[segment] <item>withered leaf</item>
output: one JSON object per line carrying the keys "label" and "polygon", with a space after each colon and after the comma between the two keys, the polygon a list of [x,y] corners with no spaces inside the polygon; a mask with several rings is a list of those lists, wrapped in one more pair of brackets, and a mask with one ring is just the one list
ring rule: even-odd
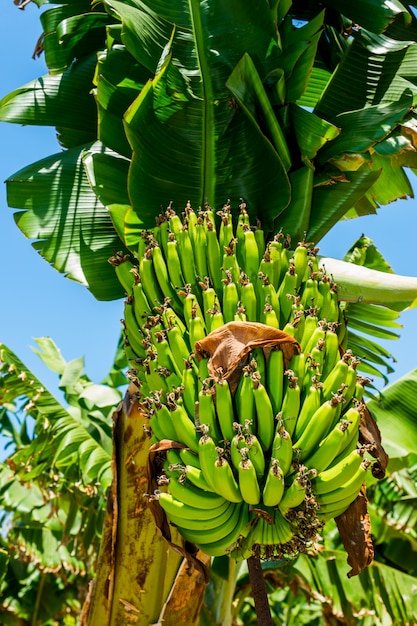
{"label": "withered leaf", "polygon": [[350,578],[358,574],[373,561],[374,552],[370,528],[370,521],[369,514],[367,510],[366,485],[364,484],[357,498],[351,504],[346,511],[335,519],[343,545],[348,555],[347,563],[353,568],[346,574]]}
{"label": "withered leaf", "polygon": [[376,460],[373,464],[372,469],[372,473],[375,478],[380,479],[384,478],[389,458],[382,445],[381,440],[381,433],[372,415],[367,406],[363,402],[359,407],[361,415],[359,430],[359,441],[361,445],[367,445],[367,450]]}
{"label": "withered leaf", "polygon": [[280,330],[257,322],[230,322],[213,331],[201,341],[196,342],[194,349],[198,359],[209,355],[208,370],[215,381],[221,378],[227,379],[232,392],[236,389],[240,376],[248,355],[255,348],[262,348],[267,359],[272,348],[279,346],[283,353],[285,366],[287,367],[293,355],[301,351],[300,345],[295,338]]}
{"label": "withered leaf", "polygon": [[[200,622],[200,615],[205,593],[206,583],[200,572],[195,569],[191,572],[185,559],[180,568],[166,603],[157,622],[169,626],[179,626],[183,624],[186,626],[197,626]],[[199,551],[198,558],[208,569],[210,566],[211,558]]]}

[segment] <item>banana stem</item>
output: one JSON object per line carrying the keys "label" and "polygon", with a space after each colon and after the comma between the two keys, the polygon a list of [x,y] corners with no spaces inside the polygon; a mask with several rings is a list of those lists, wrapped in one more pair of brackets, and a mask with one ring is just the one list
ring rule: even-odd
{"label": "banana stem", "polygon": [[337,285],[339,299],[348,302],[359,302],[363,303],[385,305],[400,311],[417,306],[417,277],[412,277],[393,274],[370,269],[353,263],[326,257],[321,257],[319,263],[326,273],[332,275]]}
{"label": "banana stem", "polygon": [[252,589],[252,595],[254,599],[255,609],[257,617],[257,623],[266,626],[273,626],[273,622],[270,610],[263,572],[260,559],[254,556],[252,556],[247,559],[249,578]]}

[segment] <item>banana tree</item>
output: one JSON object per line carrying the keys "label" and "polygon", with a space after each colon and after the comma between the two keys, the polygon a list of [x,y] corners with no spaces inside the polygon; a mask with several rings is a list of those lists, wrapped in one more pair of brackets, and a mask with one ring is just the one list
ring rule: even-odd
{"label": "banana tree", "polygon": [[[375,212],[378,206],[412,194],[405,168],[414,167],[416,22],[411,4],[375,2],[249,2],[143,2],[107,0],[90,8],[88,2],[58,4],[42,13],[43,43],[49,74],[8,95],[0,103],[0,120],[56,126],[63,151],[25,168],[8,179],[8,200],[20,229],[55,268],[87,286],[98,299],[120,298],[126,292],[125,325],[126,354],[131,364],[129,390],[114,426],[114,478],[95,583],[84,609],[83,622],[113,624],[132,615],[144,623],[177,618],[176,603],[184,608],[184,556],[193,567],[194,622],[198,624],[209,559],[196,552],[193,528],[182,528],[185,543],[160,509],[165,497],[148,493],[158,473],[158,461],[208,436],[204,428],[190,432],[186,443],[176,431],[159,428],[158,413],[180,414],[183,403],[195,424],[207,426],[193,406],[200,380],[210,380],[220,405],[221,387],[232,392],[232,416],[239,418],[238,403],[245,407],[247,391],[240,393],[240,380],[262,391],[262,363],[271,368],[271,352],[291,374],[276,379],[293,391],[306,373],[313,389],[319,389],[313,368],[299,369],[301,357],[317,346],[300,329],[326,319],[327,340],[336,341],[332,359],[322,366],[332,370],[340,346],[345,355],[344,367],[378,376],[390,356],[373,338],[395,336],[397,311],[415,303],[417,282],[381,273],[376,275],[347,272],[352,266],[319,259],[314,245],[342,218]],[[307,549],[314,537],[293,533],[294,519],[287,515],[316,493],[308,490],[313,475],[293,478],[287,466],[287,494],[292,483],[303,499],[276,512],[253,513],[249,494],[241,508],[247,536],[238,529],[248,548],[238,547],[252,568],[260,557],[296,557],[293,536]],[[209,612],[212,623],[231,620],[230,601],[238,574],[233,553],[214,591],[221,607]],[[325,391],[344,412],[358,389],[345,398],[339,384]],[[377,451],[373,468],[383,473],[387,462],[375,433],[371,443]],[[281,524],[284,539],[253,539],[252,531],[267,533]],[[218,465],[230,470],[228,446],[223,445]],[[268,462],[273,460],[269,430],[262,447]],[[212,422],[221,432],[217,443],[231,440],[235,434]],[[206,554],[220,558],[203,540],[196,540]],[[293,446],[308,439],[300,429]],[[262,438],[260,430],[237,435]],[[282,413],[283,407],[276,398],[273,414]],[[281,414],[280,433],[290,428]],[[268,547],[251,555],[252,544]],[[364,251],[355,244],[353,261]],[[142,563],[132,577],[131,562]],[[148,481],[144,462],[151,458]],[[174,390],[184,387],[180,403]],[[345,511],[333,510],[339,522]],[[146,509],[144,493],[152,496]],[[177,215],[185,206],[183,223]],[[217,329],[217,344],[210,334]],[[319,364],[321,348],[313,361]],[[242,377],[239,362],[247,368]]]}

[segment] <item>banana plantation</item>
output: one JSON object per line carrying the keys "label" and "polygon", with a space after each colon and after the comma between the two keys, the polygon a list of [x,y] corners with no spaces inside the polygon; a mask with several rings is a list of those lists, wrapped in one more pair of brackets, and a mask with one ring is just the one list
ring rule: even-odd
{"label": "banana plantation", "polygon": [[39,254],[63,276],[83,284],[98,301],[124,300],[124,317],[113,365],[103,381],[90,380],[80,358],[67,362],[51,338],[36,339],[36,353],[59,380],[64,399],[56,399],[8,346],[0,343],[0,432],[7,441],[6,460],[0,463],[0,624],[15,626],[244,626],[248,625],[407,626],[417,625],[417,369],[387,385],[394,368],[386,340],[399,337],[401,312],[417,305],[417,277],[395,275],[376,242],[363,235],[336,259],[321,256],[320,241],[339,221],[376,213],[381,206],[413,195],[411,183],[417,160],[417,3],[394,0],[59,0],[13,0],[19,9],[38,10],[43,34],[36,45],[35,56],[43,55],[49,72],[0,99],[0,122],[54,127],[57,134],[57,152],[10,175],[6,182],[8,202],[17,226]]}

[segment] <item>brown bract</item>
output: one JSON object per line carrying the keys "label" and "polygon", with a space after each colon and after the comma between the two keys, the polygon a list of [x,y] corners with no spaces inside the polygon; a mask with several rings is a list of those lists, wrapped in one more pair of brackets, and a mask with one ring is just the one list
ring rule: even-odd
{"label": "brown bract", "polygon": [[384,478],[388,461],[388,456],[383,447],[381,441],[381,436],[380,431],[371,413],[366,405],[362,404],[360,407],[361,417],[359,431],[359,441],[362,446],[367,446],[367,450],[376,460],[372,467],[372,473],[375,478],[380,479]]}
{"label": "brown bract", "polygon": [[230,322],[211,332],[207,337],[195,343],[194,350],[197,358],[203,358],[209,355],[208,370],[214,380],[227,379],[232,392],[233,393],[237,387],[243,368],[246,363],[248,355],[255,348],[262,348],[267,359],[272,348],[278,348],[283,351],[285,367],[287,367],[293,355],[300,352],[301,348],[296,339],[282,331],[260,323],[252,322]]}
{"label": "brown bract", "polygon": [[347,574],[348,578],[357,575],[372,562],[374,555],[374,551],[371,536],[369,514],[367,510],[366,488],[363,484],[361,491],[355,500],[344,513],[337,517],[335,519],[342,542],[348,555],[347,563],[353,568]]}

